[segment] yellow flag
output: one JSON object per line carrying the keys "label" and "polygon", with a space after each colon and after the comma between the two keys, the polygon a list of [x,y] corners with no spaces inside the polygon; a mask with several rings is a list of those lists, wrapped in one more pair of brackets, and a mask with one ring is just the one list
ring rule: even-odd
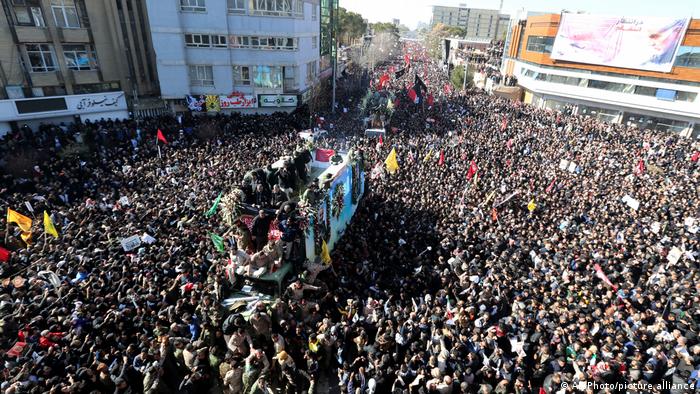
{"label": "yellow flag", "polygon": [[24,242],[28,245],[30,245],[32,240],[31,237],[32,237],[32,233],[30,232],[21,232],[20,236]]}
{"label": "yellow flag", "polygon": [[390,99],[388,100],[387,101],[387,106],[386,106],[388,110],[393,110],[394,106],[394,104]]}
{"label": "yellow flag", "polygon": [[530,212],[534,211],[536,207],[536,205],[534,201],[534,199],[533,199],[528,203],[527,207]]}
{"label": "yellow flag", "polygon": [[493,190],[487,197],[483,204],[486,205],[490,202],[493,197],[495,196],[496,190]]}
{"label": "yellow flag", "polygon": [[45,233],[53,236],[58,239],[58,233],[55,227],[46,211],[44,211],[44,221],[43,219]]}
{"label": "yellow flag", "polygon": [[385,161],[386,168],[389,173],[393,174],[399,169],[399,165],[397,159],[397,155],[394,147],[392,149]]}
{"label": "yellow flag", "polygon": [[322,243],[321,251],[321,255],[320,256],[323,263],[327,265],[331,263],[331,259],[329,251],[328,246],[325,240],[323,240]]}
{"label": "yellow flag", "polygon": [[423,160],[423,162],[428,162],[431,158],[433,153],[433,149],[431,148],[429,152],[428,152]]}
{"label": "yellow flag", "polygon": [[7,223],[16,223],[20,228],[24,232],[31,232],[32,223],[32,219],[8,208],[7,213]]}

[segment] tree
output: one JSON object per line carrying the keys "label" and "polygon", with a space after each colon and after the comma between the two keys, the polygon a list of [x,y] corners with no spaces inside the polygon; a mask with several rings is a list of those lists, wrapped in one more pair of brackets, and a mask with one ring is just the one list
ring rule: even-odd
{"label": "tree", "polygon": [[399,30],[397,26],[392,23],[386,22],[379,22],[371,25],[372,29],[374,32],[376,34],[385,32],[399,36]]}
{"label": "tree", "polygon": [[[465,86],[464,82],[465,74],[464,66],[456,66],[452,71],[450,79],[455,89],[462,89],[463,86]],[[466,74],[466,86],[468,88],[472,87],[473,83],[473,72],[469,67]]]}
{"label": "tree", "polygon": [[448,37],[455,37],[462,38],[466,36],[467,32],[465,28],[454,26],[447,26],[446,28],[446,32]]}
{"label": "tree", "polygon": [[451,32],[452,28],[441,23],[435,24],[431,30],[426,31],[424,37],[425,45],[429,55],[435,59],[439,59],[441,55],[441,47],[443,38],[452,36]]}
{"label": "tree", "polygon": [[367,25],[361,15],[347,10],[343,7],[339,7],[338,12],[338,37],[340,45],[348,46],[352,45],[354,40],[364,35],[367,29]]}

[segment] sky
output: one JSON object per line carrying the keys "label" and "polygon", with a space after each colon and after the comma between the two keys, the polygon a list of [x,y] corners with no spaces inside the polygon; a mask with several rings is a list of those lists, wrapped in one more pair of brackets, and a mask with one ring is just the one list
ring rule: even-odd
{"label": "sky", "polygon": [[[503,12],[513,15],[517,10],[523,9],[527,11],[560,13],[562,9],[573,11],[584,11],[588,13],[627,16],[691,16],[700,17],[700,0],[568,0],[503,0]],[[360,14],[371,22],[390,22],[395,18],[411,29],[415,29],[419,22],[430,23],[433,5],[457,6],[465,2],[468,7],[476,8],[499,9],[500,0],[346,0],[340,0],[340,6]]]}

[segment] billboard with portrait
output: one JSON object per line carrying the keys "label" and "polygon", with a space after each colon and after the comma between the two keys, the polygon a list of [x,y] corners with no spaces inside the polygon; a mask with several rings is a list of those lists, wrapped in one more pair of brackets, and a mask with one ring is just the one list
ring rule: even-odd
{"label": "billboard with portrait", "polygon": [[606,66],[664,72],[670,72],[673,65],[677,50],[685,34],[690,18],[648,17],[624,17],[566,13],[562,16],[551,54],[552,59]]}

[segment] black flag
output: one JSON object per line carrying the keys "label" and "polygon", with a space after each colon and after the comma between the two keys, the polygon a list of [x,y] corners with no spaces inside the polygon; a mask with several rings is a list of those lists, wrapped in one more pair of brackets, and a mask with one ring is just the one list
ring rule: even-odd
{"label": "black flag", "polygon": [[406,68],[402,68],[402,69],[397,71],[395,74],[395,78],[399,79],[400,78],[406,73]]}
{"label": "black flag", "polygon": [[427,91],[427,87],[421,79],[417,74],[415,74],[414,87],[413,87],[416,92],[417,97],[419,98],[419,102],[423,102],[423,94]]}

